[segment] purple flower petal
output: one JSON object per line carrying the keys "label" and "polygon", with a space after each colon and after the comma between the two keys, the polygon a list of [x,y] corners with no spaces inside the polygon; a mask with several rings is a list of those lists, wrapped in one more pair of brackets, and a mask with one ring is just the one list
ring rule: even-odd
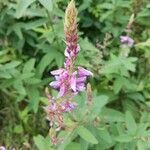
{"label": "purple flower petal", "polygon": [[78,73],[80,77],[89,76],[93,76],[93,73],[88,70],[87,70],[82,67],[78,67]]}
{"label": "purple flower petal", "polygon": [[85,89],[85,83],[78,83],[77,86],[77,91],[84,91]]}
{"label": "purple flower petal", "polygon": [[127,36],[120,36],[120,39],[121,43],[128,45],[130,47],[132,47],[134,43],[134,41],[131,37]]}
{"label": "purple flower petal", "polygon": [[65,80],[69,77],[69,75],[68,71],[65,70],[60,76],[60,79],[64,81]]}
{"label": "purple flower petal", "polygon": [[122,42],[124,42],[128,40],[128,37],[126,36],[120,36],[121,43]]}
{"label": "purple flower petal", "polygon": [[77,104],[69,101],[66,101],[62,103],[62,105],[65,109],[65,111],[68,111],[66,112],[74,110],[76,108]]}
{"label": "purple flower petal", "polygon": [[52,75],[59,75],[65,71],[65,69],[64,68],[60,68],[60,69],[52,71],[51,72]]}
{"label": "purple flower petal", "polygon": [[65,68],[66,67],[70,66],[72,62],[70,58],[67,58],[65,63],[64,64]]}
{"label": "purple flower petal", "polygon": [[77,83],[85,82],[86,81],[86,77],[79,77],[81,78],[77,78]]}
{"label": "purple flower petal", "polygon": [[60,76],[56,75],[58,76],[54,76],[56,80],[60,80],[61,79]]}
{"label": "purple flower petal", "polygon": [[59,97],[65,96],[64,95],[66,92],[66,88],[65,84],[62,84],[60,88],[60,90],[58,96]]}
{"label": "purple flower petal", "polygon": [[64,53],[66,57],[70,57],[68,50],[68,46],[65,50],[65,53]]}
{"label": "purple flower petal", "polygon": [[76,73],[74,73],[71,78],[71,83],[70,81],[71,87],[71,88],[75,93],[76,91]]}
{"label": "purple flower petal", "polygon": [[0,150],[6,150],[6,148],[4,146],[0,146]]}
{"label": "purple flower petal", "polygon": [[49,84],[49,85],[54,88],[59,88],[61,84],[59,81],[54,81]]}
{"label": "purple flower petal", "polygon": [[78,43],[76,50],[76,55],[80,50],[80,45]]}

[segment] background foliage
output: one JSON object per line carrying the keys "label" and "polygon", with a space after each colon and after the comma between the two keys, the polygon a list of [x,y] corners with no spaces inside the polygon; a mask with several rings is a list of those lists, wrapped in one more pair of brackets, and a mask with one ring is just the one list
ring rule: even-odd
{"label": "background foliage", "polygon": [[[95,75],[91,82],[94,93],[93,105],[91,109],[92,115],[84,116],[86,96],[84,92],[76,98],[79,104],[78,109],[74,112],[76,117],[77,124],[68,119],[71,117],[66,116],[66,122],[74,126],[74,130],[67,133],[62,132],[60,136],[67,135],[63,144],[61,144],[55,149],[64,150],[107,150],[111,149],[118,150],[150,150],[150,70],[150,5],[149,0],[78,0],[76,2],[79,13],[78,14],[81,51],[77,63],[89,68]],[[15,146],[18,149],[29,149],[50,150],[54,149],[49,141],[48,132],[48,123],[45,118],[43,107],[47,102],[44,92],[45,88],[53,78],[49,75],[49,71],[62,66],[64,58],[63,53],[65,46],[64,42],[63,23],[64,11],[69,0],[0,0],[0,145],[5,145],[10,149]],[[135,41],[134,47],[127,50],[130,52],[128,57],[122,58],[120,55],[124,50],[120,42],[119,37],[124,34],[130,17],[134,12],[135,20],[132,26],[131,36]],[[56,94],[51,88],[52,93]]]}

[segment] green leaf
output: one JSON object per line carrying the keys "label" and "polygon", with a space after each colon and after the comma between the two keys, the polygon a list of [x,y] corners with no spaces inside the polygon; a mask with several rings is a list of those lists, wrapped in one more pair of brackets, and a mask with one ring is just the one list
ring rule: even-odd
{"label": "green leaf", "polygon": [[34,22],[33,20],[29,22],[25,22],[27,23],[24,25],[25,30],[29,30],[34,29],[45,24],[48,20],[44,18],[40,19],[36,19]]}
{"label": "green leaf", "polygon": [[14,128],[14,132],[19,134],[20,133],[24,132],[23,131],[23,129],[22,125],[16,125]]}
{"label": "green leaf", "polygon": [[58,150],[65,150],[66,147],[71,143],[72,139],[76,137],[77,136],[75,132],[77,132],[75,130],[73,131],[63,131],[59,134],[59,138],[63,138],[64,142],[63,140],[63,144],[60,144],[57,149]]}
{"label": "green leaf", "polygon": [[18,93],[22,95],[26,95],[26,91],[24,86],[23,85],[22,81],[18,80],[16,80],[13,85],[15,89],[16,89]]}
{"label": "green leaf", "polygon": [[22,63],[18,61],[13,61],[9,63],[7,63],[1,68],[6,69],[11,69],[16,67]]}
{"label": "green leaf", "polygon": [[118,136],[114,138],[116,141],[123,143],[127,143],[132,141],[133,139],[133,137],[128,135],[123,135],[125,134]]}
{"label": "green leaf", "polygon": [[81,138],[80,137],[80,141],[81,149],[84,150],[88,150],[89,144],[88,142]]}
{"label": "green leaf", "polygon": [[17,79],[18,80],[25,80],[26,79],[34,76],[34,73],[24,73],[20,75]]}
{"label": "green leaf", "polygon": [[106,74],[111,74],[113,73],[125,76],[128,76],[128,71],[130,71],[134,72],[135,70],[135,66],[134,62],[137,61],[137,58],[135,57],[123,58],[125,57],[118,57],[112,54],[111,57],[111,59],[105,63],[105,64],[101,70],[101,73]]}
{"label": "green leaf", "polygon": [[110,10],[114,8],[112,7],[114,7],[112,3],[103,3],[99,5],[99,8],[104,9],[110,9]]}
{"label": "green leaf", "polygon": [[134,134],[135,134],[137,129],[137,125],[134,118],[133,117],[132,115],[128,110],[125,115],[125,120],[127,128],[129,132],[129,133]]}
{"label": "green leaf", "polygon": [[5,70],[0,70],[0,78],[2,78],[9,79],[13,77],[9,74],[11,73],[9,73]]}
{"label": "green leaf", "polygon": [[15,17],[18,18],[22,17],[24,14],[26,10],[35,0],[19,0],[16,10]]}
{"label": "green leaf", "polygon": [[123,108],[126,110],[130,111],[135,118],[138,118],[140,114],[139,109],[139,108],[136,104],[135,106],[135,101],[128,99],[124,99],[123,103],[121,104],[123,104]]}
{"label": "green leaf", "polygon": [[104,129],[100,129],[99,127],[99,135],[101,138],[102,139],[108,143],[112,143],[112,139],[110,135],[110,134],[106,128]]}
{"label": "green leaf", "polygon": [[75,142],[71,142],[66,148],[65,150],[81,150],[81,148],[80,144]]}
{"label": "green leaf", "polygon": [[149,17],[150,15],[150,9],[144,9],[143,11],[139,12],[137,18],[145,17]]}
{"label": "green leaf", "polygon": [[102,111],[100,115],[100,116],[104,121],[109,122],[124,122],[124,114],[116,110],[108,108],[104,108],[103,110],[102,108]]}
{"label": "green leaf", "polygon": [[80,134],[80,138],[81,137],[88,142],[94,144],[98,144],[98,142],[96,138],[94,136],[88,129],[83,126],[79,126],[78,128],[77,126],[77,132],[79,136]]}
{"label": "green leaf", "polygon": [[53,5],[52,0],[37,0],[50,12],[51,12],[53,8]]}
{"label": "green leaf", "polygon": [[40,101],[40,94],[37,88],[33,86],[28,87],[26,88],[29,99],[29,105],[32,110],[33,108],[33,110],[35,114],[38,110],[38,106]]}
{"label": "green leaf", "polygon": [[45,138],[41,135],[36,135],[38,136],[34,136],[33,139],[35,144],[39,150],[54,150],[51,148],[50,139],[49,137]]}
{"label": "green leaf", "polygon": [[136,49],[144,51],[145,55],[145,57],[149,59],[150,55],[150,50],[149,52],[150,46],[150,38],[148,39],[147,40],[147,41],[139,43],[135,45]]}
{"label": "green leaf", "polygon": [[127,69],[133,72],[135,72],[135,66],[134,62],[138,60],[137,59],[136,57],[130,57],[125,60],[123,60],[123,63],[126,68]]}
{"label": "green leaf", "polygon": [[139,140],[138,142],[137,140],[137,150],[145,150],[145,147],[144,142]]}
{"label": "green leaf", "polygon": [[28,114],[30,110],[29,111],[29,107],[25,107],[25,109],[21,111],[19,111],[19,116],[21,120],[22,122],[23,120],[23,123],[27,124],[27,122],[29,118],[29,114]]}
{"label": "green leaf", "polygon": [[24,82],[27,84],[32,85],[37,84],[41,82],[41,80],[33,77],[33,78],[24,79],[26,80]]}
{"label": "green leaf", "polygon": [[32,8],[28,8],[26,11],[26,16],[31,17],[47,17],[47,12],[46,14],[45,8],[36,8],[30,7]]}
{"label": "green leaf", "polygon": [[[12,29],[16,34],[19,38],[19,39],[23,39],[23,35],[21,30],[22,24],[23,23],[17,23],[13,25],[12,28]],[[10,27],[10,29],[11,29],[11,28]]]}
{"label": "green leaf", "polygon": [[100,112],[102,108],[103,107],[107,104],[108,100],[108,96],[102,95],[98,96],[97,96],[93,98],[93,102],[92,109],[91,110],[93,116],[94,114],[95,118]]}
{"label": "green leaf", "polygon": [[49,52],[50,53],[45,54],[42,58],[39,64],[38,63],[37,72],[37,76],[40,77],[41,77],[45,69],[49,64],[50,66],[50,64],[54,58],[53,54]]}
{"label": "green leaf", "polygon": [[132,93],[128,94],[128,97],[136,101],[138,100],[142,102],[146,101],[145,100],[144,96],[140,93],[136,92],[134,93]]}
{"label": "green leaf", "polygon": [[120,76],[120,77],[117,78],[114,82],[113,89],[116,95],[118,92],[119,92],[124,84],[124,79],[126,78],[124,78]]}
{"label": "green leaf", "polygon": [[98,52],[97,51],[99,50],[87,39],[89,38],[84,38],[86,39],[81,39],[80,41],[82,49],[89,51],[87,50],[91,51],[90,50]]}
{"label": "green leaf", "polygon": [[32,58],[26,62],[23,69],[23,73],[31,72],[34,68],[35,62],[36,61],[35,58]]}
{"label": "green leaf", "polygon": [[80,55],[79,53],[76,63],[76,65],[82,65],[87,67],[91,66],[90,65],[88,60],[84,58],[84,55]]}

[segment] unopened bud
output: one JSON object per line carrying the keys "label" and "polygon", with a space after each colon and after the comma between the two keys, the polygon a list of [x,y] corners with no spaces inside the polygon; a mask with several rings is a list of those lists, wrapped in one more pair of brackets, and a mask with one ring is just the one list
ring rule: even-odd
{"label": "unopened bud", "polygon": [[49,134],[51,138],[52,137],[56,136],[56,132],[54,128],[50,128],[49,130]]}
{"label": "unopened bud", "polygon": [[71,28],[71,26],[76,24],[77,20],[76,22],[77,14],[77,10],[76,9],[74,0],[71,0],[66,9],[65,16],[65,21],[64,26],[65,24],[65,31],[67,27],[68,28]]}
{"label": "unopened bud", "polygon": [[93,99],[91,86],[88,82],[87,87],[87,105],[90,106],[92,105],[92,99]]}
{"label": "unopened bud", "polygon": [[71,43],[69,42],[77,43],[78,39],[77,30],[77,9],[76,9],[74,0],[71,0],[66,9],[65,16],[64,28],[66,39],[66,43]]}
{"label": "unopened bud", "polygon": [[53,99],[52,98],[52,97],[49,92],[48,88],[46,86],[45,91],[45,93],[49,100]]}

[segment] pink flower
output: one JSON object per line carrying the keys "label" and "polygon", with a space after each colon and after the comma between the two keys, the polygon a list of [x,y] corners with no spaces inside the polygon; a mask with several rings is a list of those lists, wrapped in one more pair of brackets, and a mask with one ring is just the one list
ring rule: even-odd
{"label": "pink flower", "polygon": [[68,87],[69,74],[68,71],[62,68],[61,69],[55,70],[51,72],[54,76],[55,74],[55,79],[57,80],[52,82],[51,81],[50,86],[56,89],[59,89],[59,95],[58,93],[59,97],[60,97],[65,95],[67,91]]}
{"label": "pink flower", "polygon": [[52,87],[59,90],[59,92],[58,97],[62,97],[63,96],[68,92],[69,92],[71,89],[73,93],[79,92],[85,90],[85,84],[87,75],[88,76],[93,76],[93,73],[87,70],[82,67],[78,67],[78,70],[72,73],[73,74],[69,74],[69,73],[66,69],[62,68],[57,70],[55,70],[51,72],[51,73],[56,76],[55,77],[56,81],[51,82],[50,85]]}
{"label": "pink flower", "polygon": [[[52,129],[57,129],[54,131],[59,131],[59,130],[65,126],[64,121],[64,114],[65,112],[69,112],[73,110],[78,106],[75,102],[71,102],[73,101],[73,97],[81,91],[85,90],[86,82],[86,78],[89,76],[93,76],[93,73],[88,70],[87,70],[82,67],[76,67],[75,65],[75,61],[80,50],[80,47],[78,43],[77,25],[77,13],[74,0],[70,0],[72,1],[68,4],[66,11],[64,27],[65,33],[65,38],[66,48],[64,53],[65,57],[64,68],[61,68],[57,70],[51,71],[51,74],[55,76],[55,81],[51,81],[50,86],[51,86],[59,91],[58,93],[58,97],[57,98],[53,98],[49,93],[47,94],[49,101],[49,105],[45,108],[46,114],[47,112],[47,117],[50,122],[50,125]],[[53,144],[58,144],[56,143],[60,142],[55,133],[55,132],[51,134],[51,140]]]}
{"label": "pink flower", "polygon": [[69,58],[76,57],[80,50],[80,48],[79,44],[75,45],[77,44],[71,43],[72,44],[68,43],[64,53],[67,58]]}
{"label": "pink flower", "polygon": [[61,83],[60,81],[54,81],[49,84],[49,85],[54,88],[56,89],[60,87]]}
{"label": "pink flower", "polygon": [[66,58],[66,62],[64,64],[65,68],[69,68],[71,65],[72,64],[72,60],[70,58]]}
{"label": "pink flower", "polygon": [[76,88],[77,79],[76,76],[77,73],[75,71],[72,75],[70,83],[71,87],[71,88],[75,93],[77,89]]}
{"label": "pink flower", "polygon": [[89,76],[93,76],[93,73],[88,70],[87,70],[82,67],[78,67],[78,73],[80,77]]}
{"label": "pink flower", "polygon": [[65,71],[65,69],[64,68],[60,68],[60,69],[52,71],[51,72],[52,75],[59,75]]}
{"label": "pink flower", "polygon": [[81,91],[85,90],[85,87],[86,77],[80,77],[78,78],[77,79],[77,91]]}
{"label": "pink flower", "polygon": [[67,91],[67,87],[64,82],[60,87],[60,91],[59,92],[58,97],[61,97],[65,95]]}
{"label": "pink flower", "polygon": [[6,150],[6,148],[4,146],[0,146],[0,150]]}
{"label": "pink flower", "polygon": [[78,83],[77,86],[77,91],[84,91],[85,89],[85,83],[81,82],[83,83]]}
{"label": "pink flower", "polygon": [[129,45],[127,46],[132,47],[134,43],[134,41],[131,37],[127,36],[120,36],[121,43],[124,44]]}
{"label": "pink flower", "polygon": [[77,104],[70,101],[66,101],[62,103],[62,105],[64,108],[66,112],[74,110],[76,108]]}
{"label": "pink flower", "polygon": [[[68,8],[66,12],[67,17],[64,19],[70,18],[70,16],[68,16],[72,14],[72,9],[74,9],[73,13],[74,13],[72,20],[68,22],[67,20],[65,23],[65,36],[66,42],[65,40],[66,46],[66,48],[64,53],[65,57],[64,68],[61,68],[57,70],[51,71],[51,74],[54,75],[55,79],[55,81],[52,81],[49,85],[59,91],[58,96],[58,98],[67,96],[71,97],[75,96],[78,92],[85,90],[86,78],[89,76],[93,76],[93,73],[88,70],[81,67],[80,66],[76,68],[75,65],[75,61],[80,50],[80,46],[78,43],[77,25],[75,5],[73,1],[71,1],[70,6],[67,6],[72,8]],[[68,23],[72,23],[73,24],[68,24]],[[72,104],[70,103],[69,103],[70,105]]]}

